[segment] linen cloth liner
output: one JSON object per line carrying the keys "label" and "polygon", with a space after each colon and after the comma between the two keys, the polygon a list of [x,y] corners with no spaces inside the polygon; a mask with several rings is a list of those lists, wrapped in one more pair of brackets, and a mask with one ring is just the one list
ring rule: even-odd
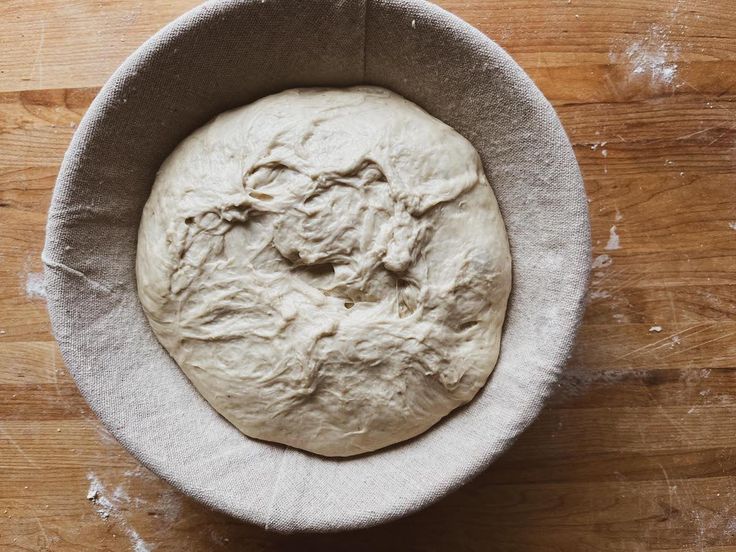
{"label": "linen cloth liner", "polygon": [[[65,360],[85,398],[108,429],[139,461],[179,489],[213,508],[276,531],[332,531],[369,526],[394,519],[427,506],[484,470],[538,414],[569,353],[582,312],[590,264],[590,240],[586,198],[573,152],[555,112],[527,76],[503,50],[477,30],[434,5],[418,0],[234,0],[208,2],[183,16],[152,37],[117,70],[94,101],[75,134],[60,171],[49,213],[44,257],[49,316]],[[466,136],[479,152],[505,218],[513,256],[513,286],[498,365],[485,388],[471,402],[416,439],[374,453],[347,459],[327,459],[243,436],[203,400],[152,334],[137,298],[134,271],[138,222],[159,165],[182,139],[218,113],[275,92],[298,86],[343,86],[366,83],[387,87],[415,102]]]}

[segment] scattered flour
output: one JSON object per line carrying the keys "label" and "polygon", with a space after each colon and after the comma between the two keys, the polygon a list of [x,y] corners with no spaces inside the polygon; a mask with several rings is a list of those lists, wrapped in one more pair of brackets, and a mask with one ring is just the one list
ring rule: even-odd
{"label": "scattered flour", "polygon": [[126,529],[126,533],[129,537],[133,546],[133,552],[151,552],[152,550],[151,546],[146,543],[134,529],[128,527]]}
{"label": "scattered flour", "polygon": [[146,476],[150,476],[150,479],[156,479],[156,477],[147,470],[140,465],[137,465],[136,467],[130,470],[126,470],[123,475],[128,478],[138,477],[143,478],[149,478]]}
{"label": "scattered flour", "polygon": [[130,497],[122,486],[118,485],[115,490],[112,496],[112,500],[117,503],[122,502],[130,502]]}
{"label": "scattered flour", "polygon": [[31,267],[35,264],[36,256],[29,254],[24,261],[22,270],[18,273],[21,287],[25,292],[28,299],[33,300],[38,299],[45,300],[46,294],[44,283],[44,277],[43,272],[32,272]]}
{"label": "scattered flour", "polygon": [[662,327],[660,325],[656,325],[649,328],[649,332],[654,333],[659,333],[662,331]]}
{"label": "scattered flour", "polygon": [[670,30],[662,25],[655,24],[650,26],[646,34],[643,38],[627,44],[622,53],[617,47],[609,53],[610,61],[616,63],[626,63],[632,66],[631,73],[634,78],[646,78],[653,84],[672,84],[677,73],[678,65],[670,60],[679,54],[679,48],[669,41]]}
{"label": "scattered flour", "polygon": [[94,473],[89,472],[86,478],[90,481],[90,485],[86,496],[87,500],[96,501],[100,493],[100,491],[104,489],[100,482]]}
{"label": "scattered flour", "polygon": [[158,501],[156,502],[155,507],[162,512],[162,517],[166,522],[173,523],[177,521],[181,513],[182,508],[182,504],[180,496],[178,492],[172,489],[168,489],[161,494]]}
{"label": "scattered flour", "polygon": [[128,537],[131,543],[133,552],[152,552],[153,546],[147,543],[131,525],[121,512],[120,507],[130,503],[130,498],[122,486],[118,486],[115,490],[112,495],[108,496],[105,486],[94,472],[87,473],[87,478],[90,483],[86,497],[89,500],[96,506],[96,511],[101,518],[106,520],[112,517],[119,525]]}
{"label": "scattered flour", "polygon": [[219,547],[222,547],[229,543],[230,539],[221,535],[216,529],[211,529],[209,533],[210,540]]}
{"label": "scattered flour", "polygon": [[592,269],[598,269],[607,267],[611,265],[613,261],[609,255],[604,254],[596,257],[593,261],[592,265]]}
{"label": "scattered flour", "polygon": [[156,546],[146,542],[132,525],[126,515],[141,510],[150,515],[156,515],[168,526],[177,522],[181,514],[182,506],[181,498],[176,490],[168,488],[163,490],[155,501],[150,501],[145,498],[137,496],[131,497],[131,482],[138,480],[134,485],[139,488],[142,483],[159,480],[156,476],[141,466],[137,466],[133,469],[123,472],[123,481],[110,493],[108,489],[94,472],[88,473],[87,477],[89,484],[86,498],[94,504],[97,513],[102,519],[114,521],[129,538],[132,552],[152,552]]}
{"label": "scattered flour", "polygon": [[736,231],[736,221],[734,221],[729,223],[729,226],[731,229]]}
{"label": "scattered flour", "polygon": [[46,294],[44,284],[44,276],[42,272],[36,272],[27,274],[26,284],[25,288],[27,297],[31,299],[46,299]]}
{"label": "scattered flour", "polygon": [[610,292],[609,292],[605,290],[594,290],[590,292],[590,298],[594,300],[599,299],[610,298],[611,296]]}
{"label": "scattered flour", "polygon": [[609,236],[609,240],[606,246],[605,245],[605,250],[616,250],[620,249],[620,240],[616,230],[616,225],[613,225],[610,229]]}
{"label": "scattered flour", "polygon": [[96,512],[104,519],[108,519],[115,510],[115,507],[111,501],[105,495],[105,487],[94,472],[87,473],[87,478],[90,484],[86,497],[90,501],[97,506]]}

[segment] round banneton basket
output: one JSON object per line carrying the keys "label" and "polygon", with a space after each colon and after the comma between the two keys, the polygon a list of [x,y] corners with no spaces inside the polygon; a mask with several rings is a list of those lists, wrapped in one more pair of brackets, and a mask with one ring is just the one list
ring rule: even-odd
{"label": "round banneton basket", "polygon": [[[44,256],[49,312],[64,358],[84,397],[111,432],[140,462],[188,495],[230,515],[278,531],[331,531],[368,526],[403,516],[428,505],[476,476],[500,455],[539,412],[570,351],[581,316],[589,271],[590,236],[585,193],[573,152],[555,112],[527,76],[504,51],[478,31],[440,8],[419,0],[232,0],[209,2],[179,18],[150,39],[116,71],[87,112],[63,161],[50,208]],[[329,459],[245,437],[206,403],[154,337],[138,301],[134,271],[138,222],[159,165],[183,138],[219,113],[291,87],[356,85],[361,82],[386,87],[410,99],[463,134],[478,149],[506,221],[513,258],[513,284],[499,362],[488,383],[473,401],[416,439],[373,453],[346,459]]]}

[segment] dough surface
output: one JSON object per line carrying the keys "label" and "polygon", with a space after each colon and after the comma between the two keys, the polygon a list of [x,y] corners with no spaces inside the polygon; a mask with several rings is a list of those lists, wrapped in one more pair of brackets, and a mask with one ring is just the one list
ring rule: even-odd
{"label": "dough surface", "polygon": [[345,89],[294,89],[223,114],[186,138],[161,166],[140,223],[136,269],[139,297],[156,336],[207,401],[246,435],[329,456],[348,456],[375,450],[421,434],[455,408],[471,400],[486,381],[496,363],[511,280],[511,259],[503,221],[476,151],[466,139],[407,100],[384,89],[364,86]]}

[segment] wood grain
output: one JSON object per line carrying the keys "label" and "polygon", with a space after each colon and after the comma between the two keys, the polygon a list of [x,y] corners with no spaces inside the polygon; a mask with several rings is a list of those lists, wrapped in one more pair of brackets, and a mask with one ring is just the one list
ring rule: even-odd
{"label": "wood grain", "polygon": [[377,550],[620,551],[736,551],[736,149],[736,3],[732,0],[580,0],[444,1],[440,3],[502,44],[527,71],[560,113],[583,171],[589,198],[594,242],[594,268],[585,321],[569,365],[542,415],[505,456],[471,484],[426,511],[387,526],[341,535],[279,536],[234,521],[193,502],[138,465],[99,424],[68,376],[50,332],[39,275],[46,212],[58,167],[73,131],[104,80],[142,41],[197,1],[10,0],[0,3],[0,277],[0,550],[76,550]]}

